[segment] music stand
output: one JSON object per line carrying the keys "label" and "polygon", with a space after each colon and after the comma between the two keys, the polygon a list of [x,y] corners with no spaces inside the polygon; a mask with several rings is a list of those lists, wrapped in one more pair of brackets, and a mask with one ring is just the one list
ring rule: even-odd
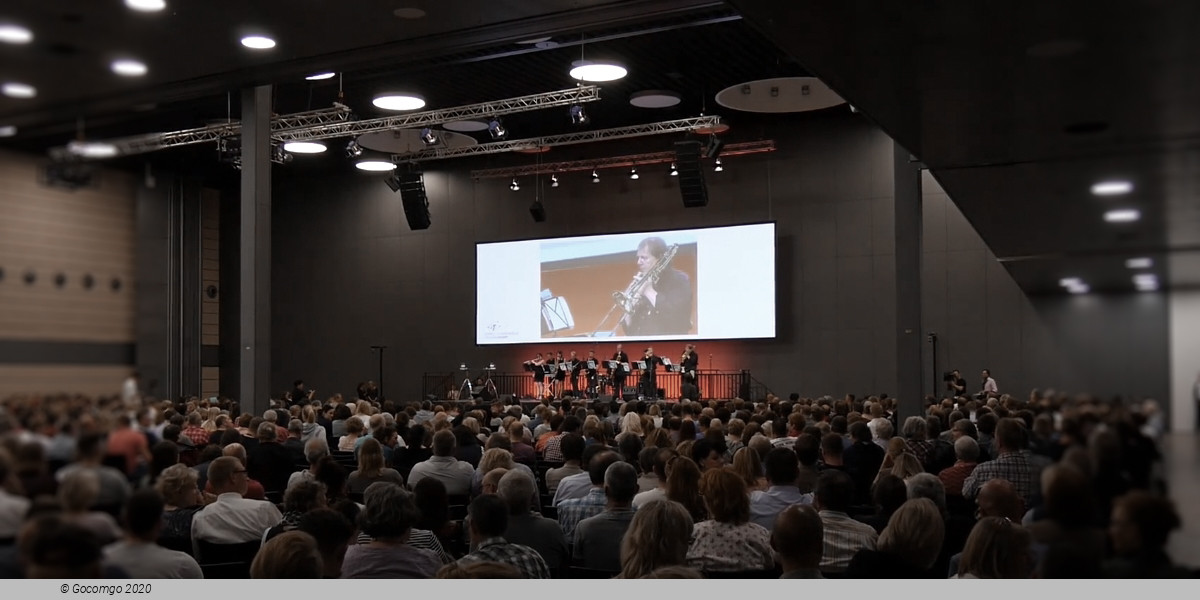
{"label": "music stand", "polygon": [[542,290],[541,311],[545,332],[551,333],[574,328],[574,321],[567,300],[561,296],[551,296],[550,290]]}
{"label": "music stand", "polygon": [[645,361],[638,361],[634,364],[637,366],[637,369],[642,371],[647,370],[647,362]]}

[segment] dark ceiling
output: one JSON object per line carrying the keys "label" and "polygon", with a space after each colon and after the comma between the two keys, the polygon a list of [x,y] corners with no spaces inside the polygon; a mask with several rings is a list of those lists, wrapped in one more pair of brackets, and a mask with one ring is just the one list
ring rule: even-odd
{"label": "dark ceiling", "polygon": [[[1194,65],[1200,64],[1200,39],[1193,33],[1200,20],[1200,3],[1150,0],[1135,3],[1019,0],[1008,2],[845,0],[837,2],[777,2],[773,0],[731,0],[744,17],[922,160],[1024,289],[1032,293],[1061,293],[1059,278],[1080,276],[1095,290],[1130,291],[1133,287],[1125,258],[1155,257],[1154,271],[1164,284],[1175,287],[1200,287],[1200,81]],[[1089,192],[1093,182],[1122,178],[1133,182],[1134,192],[1120,197],[1095,197]],[[1141,210],[1140,222],[1118,225],[1104,222],[1105,210],[1129,207]]]}

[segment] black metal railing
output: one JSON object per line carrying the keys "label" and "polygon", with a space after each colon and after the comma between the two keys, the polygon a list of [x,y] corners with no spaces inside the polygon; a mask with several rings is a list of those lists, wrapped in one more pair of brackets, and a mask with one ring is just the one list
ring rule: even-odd
{"label": "black metal railing", "polygon": [[[723,400],[737,398],[752,400],[764,400],[768,389],[752,377],[749,371],[697,370],[697,382],[701,398]],[[471,387],[465,385],[468,376],[462,372],[424,373],[422,389],[425,397],[433,396],[440,400],[449,399],[455,392],[464,397],[470,390],[479,395],[481,390],[478,375],[469,376]],[[509,395],[519,398],[535,398],[535,384],[530,372],[514,373],[493,373],[490,379],[500,397]],[[656,377],[656,387],[661,391],[661,399],[676,400],[681,397],[681,377],[679,373],[660,373]],[[635,372],[625,380],[625,388],[637,388],[640,380]],[[602,385],[600,395],[616,394],[610,385]],[[568,394],[572,389],[570,378],[561,386]],[[585,378],[581,375],[577,381],[581,391],[586,385]]]}

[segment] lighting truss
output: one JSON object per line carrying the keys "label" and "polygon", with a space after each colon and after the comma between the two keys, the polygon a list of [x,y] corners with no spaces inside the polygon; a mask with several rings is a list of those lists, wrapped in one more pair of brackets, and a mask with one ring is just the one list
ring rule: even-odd
{"label": "lighting truss", "polygon": [[486,118],[599,100],[599,87],[592,85],[584,85],[567,89],[451,108],[340,123],[297,128],[281,132],[279,138],[284,141],[318,140],[399,129],[425,127],[452,121]]}
{"label": "lighting truss", "polygon": [[[338,102],[329,108],[277,116],[270,123],[272,141],[280,142],[321,140],[403,128],[431,126],[449,121],[497,116],[600,100],[599,87],[592,85],[582,85],[567,89],[451,108],[364,120],[356,120],[350,108]],[[199,128],[105,140],[117,147],[119,156],[145,153],[181,146],[205,143],[216,143],[222,139],[240,136],[241,129],[240,122],[233,121]],[[50,149],[50,155],[56,159],[71,158],[65,147]]]}
{"label": "lighting truss", "polygon": [[685,132],[699,129],[714,128],[720,124],[720,117],[713,115],[608,129],[577,132],[560,135],[526,139],[494,142],[464,147],[427,149],[405,154],[393,155],[393,159],[398,162],[415,162],[466,156],[501,153],[512,151],[622,139],[667,133]]}
{"label": "lighting truss", "polygon": [[[471,175],[473,179],[508,178],[570,172],[585,172],[602,169],[621,168],[657,164],[667,164],[675,161],[675,153],[671,151],[619,156],[605,158],[545,163],[524,166],[477,170],[472,170]],[[722,157],[726,157],[771,152],[776,150],[774,139],[760,141],[732,144],[727,144],[722,151]]]}

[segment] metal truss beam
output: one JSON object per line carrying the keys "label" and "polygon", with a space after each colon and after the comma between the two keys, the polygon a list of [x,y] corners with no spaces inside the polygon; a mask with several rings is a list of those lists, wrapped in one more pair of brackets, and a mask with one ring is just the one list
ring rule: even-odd
{"label": "metal truss beam", "polygon": [[668,133],[683,132],[714,128],[721,123],[719,116],[712,115],[669,121],[600,130],[582,131],[559,135],[508,141],[493,142],[471,146],[452,148],[433,148],[413,153],[393,155],[393,160],[400,162],[416,162],[466,156],[501,153],[511,151],[631,138]]}
{"label": "metal truss beam", "polygon": [[[645,165],[666,164],[675,161],[675,152],[668,151],[591,159],[545,163],[515,167],[475,170],[471,172],[472,179],[507,178],[558,173],[582,172],[615,168],[637,167]],[[758,141],[724,145],[720,157],[728,157],[776,151],[775,140]]]}

